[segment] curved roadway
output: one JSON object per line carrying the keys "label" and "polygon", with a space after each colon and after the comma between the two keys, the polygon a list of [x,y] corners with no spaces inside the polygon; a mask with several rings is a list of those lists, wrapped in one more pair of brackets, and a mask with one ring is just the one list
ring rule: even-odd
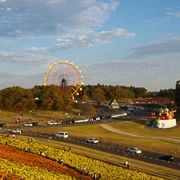
{"label": "curved roadway", "polygon": [[180,143],[180,140],[176,139],[169,138],[157,137],[149,136],[145,136],[137,135],[133,134],[118,130],[118,129],[112,127],[107,124],[101,124],[98,126],[100,126],[109,131],[116,133],[125,135],[134,137],[143,138],[153,139],[164,140],[172,141]]}

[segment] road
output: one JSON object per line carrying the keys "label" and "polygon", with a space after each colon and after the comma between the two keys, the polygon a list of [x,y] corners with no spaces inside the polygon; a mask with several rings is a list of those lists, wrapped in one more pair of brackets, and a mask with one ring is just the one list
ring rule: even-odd
{"label": "road", "polygon": [[157,137],[149,136],[145,136],[137,135],[121,131],[112,127],[107,124],[100,124],[100,126],[107,130],[111,131],[112,132],[125,135],[134,137],[143,138],[154,139],[165,140],[172,141],[180,143],[180,140],[176,139],[169,138]]}
{"label": "road", "polygon": [[86,142],[84,138],[74,137],[71,136],[71,137],[65,139],[61,138],[56,138],[54,134],[39,133],[25,132],[24,131],[23,135],[34,137],[37,137],[49,139],[49,138],[55,140],[68,143],[71,144],[75,144],[77,145],[95,149],[98,150],[114,154],[126,157],[133,159],[150,163],[175,169],[179,170],[180,168],[180,158],[176,157],[175,156],[176,160],[175,162],[170,162],[161,160],[158,158],[161,154],[156,153],[148,151],[142,151],[142,153],[140,154],[136,154],[128,152],[127,153],[127,148],[124,146],[122,146],[105,142],[101,142],[97,144],[91,144]]}

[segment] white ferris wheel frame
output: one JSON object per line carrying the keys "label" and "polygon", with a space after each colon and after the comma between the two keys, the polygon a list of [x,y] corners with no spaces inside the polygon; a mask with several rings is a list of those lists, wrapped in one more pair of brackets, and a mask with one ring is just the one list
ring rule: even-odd
{"label": "white ferris wheel frame", "polygon": [[71,96],[74,101],[75,96],[74,98],[75,95],[79,95],[79,91],[82,91],[82,85],[84,85],[83,81],[82,83],[83,76],[81,76],[82,71],[78,70],[78,66],[73,65],[72,61],[70,64],[67,60],[65,61],[59,61],[59,63],[53,63],[53,65],[48,67],[48,71],[44,74],[46,74],[44,78],[45,81],[44,86],[55,84],[53,85],[61,85],[62,79],[60,83],[60,79],[62,78],[62,75],[65,80],[67,79],[67,85],[70,89]]}

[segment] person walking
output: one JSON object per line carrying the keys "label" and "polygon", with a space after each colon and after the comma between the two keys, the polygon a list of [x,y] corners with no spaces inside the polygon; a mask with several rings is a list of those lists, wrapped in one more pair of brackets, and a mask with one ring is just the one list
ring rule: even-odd
{"label": "person walking", "polygon": [[69,152],[71,152],[71,146],[69,146]]}
{"label": "person walking", "polygon": [[130,168],[130,162],[128,162],[127,167],[129,170]]}
{"label": "person walking", "polygon": [[129,166],[128,165],[128,161],[126,159],[124,162],[125,167]]}

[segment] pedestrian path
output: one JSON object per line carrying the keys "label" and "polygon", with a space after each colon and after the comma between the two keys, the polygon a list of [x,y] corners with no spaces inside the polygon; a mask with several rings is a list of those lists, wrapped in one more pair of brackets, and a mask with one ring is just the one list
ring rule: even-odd
{"label": "pedestrian path", "polygon": [[167,138],[159,137],[148,136],[144,136],[133,134],[118,130],[118,129],[112,127],[107,124],[100,124],[101,127],[112,132],[125,135],[139,138],[144,138],[153,139],[164,140],[171,141],[175,142],[180,143],[180,140],[178,139]]}

